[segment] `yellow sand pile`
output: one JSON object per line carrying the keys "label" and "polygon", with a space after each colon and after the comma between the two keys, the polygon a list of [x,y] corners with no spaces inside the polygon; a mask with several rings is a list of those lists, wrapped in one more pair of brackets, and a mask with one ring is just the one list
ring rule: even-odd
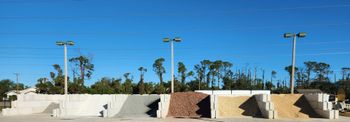
{"label": "yellow sand pile", "polygon": [[260,117],[261,115],[261,114],[256,101],[254,97],[244,96],[232,97],[234,96],[219,96],[218,99],[218,112],[219,116],[224,118],[235,117],[248,117],[246,116],[255,117]]}
{"label": "yellow sand pile", "polygon": [[278,116],[278,118],[285,119],[307,119],[313,117],[318,117],[318,116],[312,108],[306,99],[302,94],[282,94],[276,95],[278,94],[275,94],[271,95],[272,102],[273,102],[275,106],[275,110],[277,110]]}

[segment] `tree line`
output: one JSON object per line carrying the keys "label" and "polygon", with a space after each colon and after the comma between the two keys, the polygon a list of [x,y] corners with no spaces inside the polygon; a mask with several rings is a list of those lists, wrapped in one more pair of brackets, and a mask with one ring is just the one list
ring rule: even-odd
{"label": "tree line", "polygon": [[[198,64],[194,64],[193,71],[188,70],[186,66],[183,62],[178,62],[177,67],[177,76],[175,76],[175,81],[174,88],[175,92],[181,92],[199,90],[270,90],[274,93],[290,93],[289,88],[287,84],[289,81],[277,79],[278,72],[274,71],[271,71],[270,78],[265,77],[266,72],[263,69],[260,77],[257,76],[257,68],[252,69],[246,68],[233,70],[233,64],[227,61],[217,60],[213,61],[209,60],[201,60]],[[103,77],[90,86],[86,86],[84,83],[87,77],[89,79],[93,76],[94,66],[88,56],[79,56],[69,60],[73,65],[72,71],[73,73],[73,78],[69,77],[68,92],[72,94],[81,94],[85,93],[94,94],[159,94],[170,93],[170,81],[165,81],[163,77],[166,71],[164,67],[165,58],[160,58],[156,59],[153,64],[152,71],[159,77],[159,82],[147,81],[144,78],[145,73],[149,73],[150,71],[143,67],[139,67],[138,69],[140,77],[135,81],[130,73],[124,73],[123,78],[119,78]],[[346,67],[342,68],[342,75],[343,76],[333,83],[329,76],[333,74],[333,72],[329,64],[322,62],[308,61],[303,64],[305,65],[295,67],[295,73],[296,89],[319,89],[327,93],[335,94],[341,89],[346,91],[347,96],[350,96],[350,68]],[[39,78],[36,85],[38,93],[49,94],[64,94],[64,75],[60,65],[54,63],[53,67],[54,71],[50,73],[50,78]],[[291,65],[284,68],[291,75]]]}

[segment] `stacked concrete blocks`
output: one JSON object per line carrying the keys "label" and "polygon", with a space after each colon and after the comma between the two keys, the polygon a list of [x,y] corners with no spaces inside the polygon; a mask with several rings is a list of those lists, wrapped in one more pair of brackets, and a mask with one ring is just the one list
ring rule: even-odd
{"label": "stacked concrete blocks", "polygon": [[320,115],[321,117],[329,119],[338,119],[339,117],[339,111],[337,110],[332,110],[333,106],[334,105],[330,102],[329,101],[329,95],[327,94],[304,94],[304,95],[313,109],[314,109],[316,113]]}
{"label": "stacked concrete blocks", "polygon": [[211,117],[212,119],[217,118],[218,114],[217,107],[218,109],[218,103],[217,105],[218,101],[218,95],[210,95],[210,107],[211,111],[210,111],[211,113]]}
{"label": "stacked concrete blocks", "polygon": [[263,117],[270,119],[277,119],[278,117],[277,111],[275,110],[274,109],[274,105],[272,101],[271,103],[271,98],[270,94],[256,94],[258,95],[254,95],[256,99],[260,110]]}
{"label": "stacked concrete blocks", "polygon": [[160,102],[158,103],[157,118],[167,118],[165,117],[169,114],[168,113],[170,102],[171,96],[167,94],[161,94],[160,97]]}

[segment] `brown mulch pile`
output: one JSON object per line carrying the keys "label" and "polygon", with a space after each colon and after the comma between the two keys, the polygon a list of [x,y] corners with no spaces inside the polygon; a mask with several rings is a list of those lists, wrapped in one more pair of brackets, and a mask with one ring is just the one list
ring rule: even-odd
{"label": "brown mulch pile", "polygon": [[206,94],[194,92],[177,92],[179,93],[175,93],[171,94],[170,107],[169,105],[168,117],[210,117],[210,96]]}
{"label": "brown mulch pile", "polygon": [[272,95],[271,96],[272,102],[273,102],[278,114],[278,118],[295,119],[302,119],[315,118],[319,118],[319,116],[313,109],[306,99],[302,94],[282,94],[276,95],[278,94],[274,94]]}

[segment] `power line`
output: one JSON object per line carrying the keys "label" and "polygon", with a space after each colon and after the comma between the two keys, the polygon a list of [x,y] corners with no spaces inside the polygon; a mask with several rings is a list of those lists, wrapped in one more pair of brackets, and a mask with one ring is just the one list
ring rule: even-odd
{"label": "power line", "polygon": [[[168,16],[201,16],[204,14],[212,14],[214,15],[238,13],[258,12],[278,11],[296,10],[301,9],[314,9],[333,8],[343,8],[350,7],[350,5],[348,4],[337,4],[333,5],[327,5],[307,6],[292,7],[278,8],[268,8],[254,9],[238,10],[232,11],[226,12],[228,11],[219,11],[197,14],[181,12],[183,13],[170,13],[172,12],[164,13],[140,13],[142,12],[134,13],[129,13],[127,14],[123,13],[116,15],[108,15],[100,16],[102,15],[86,16],[37,16],[31,16],[27,17],[23,16],[4,16],[0,17],[0,19],[18,19],[16,20],[23,19],[53,19],[57,20],[64,19],[116,19],[120,18],[121,15],[126,16],[163,16],[161,17]],[[17,3],[15,2],[10,2],[8,1],[4,3]]]}
{"label": "power line", "polygon": [[[348,22],[339,22],[337,23],[321,23],[317,24],[313,23],[296,25],[290,26],[292,25],[280,25],[260,26],[250,26],[231,28],[211,28],[193,27],[185,29],[186,31],[201,32],[214,32],[212,31],[219,32],[235,31],[240,30],[252,30],[271,29],[294,28],[307,27],[319,27],[330,26],[334,27],[336,26],[341,27],[350,25],[350,23]],[[0,36],[20,36],[18,35],[27,36],[39,36],[46,35],[44,36],[51,35],[60,35],[83,36],[91,36],[106,35],[110,35],[114,36],[119,35],[130,35],[128,36],[137,35],[149,35],[149,33],[160,35],[158,34],[164,34],[157,31],[154,31],[154,33],[150,32],[152,31],[148,31],[146,32],[79,32],[70,33],[50,32],[2,32],[1,31]]]}
{"label": "power line", "polygon": [[[167,48],[87,48],[81,47],[83,48],[78,47],[80,48],[71,48],[69,49],[78,50],[88,50],[107,51],[136,51],[143,50],[141,51],[150,50],[167,50]],[[343,44],[350,43],[350,39],[349,41],[323,41],[319,42],[315,41],[309,42],[301,42],[297,45],[320,45],[339,44]],[[54,48],[36,47],[17,46],[2,46],[0,49],[25,49],[44,50],[61,50],[61,48]],[[211,47],[202,46],[200,47],[196,46],[196,48],[190,47],[179,47],[176,49],[184,50],[201,49],[205,48],[216,49],[237,49],[237,47],[227,47],[223,46],[217,47],[209,46]],[[265,46],[268,47],[287,46],[289,46],[289,44],[268,44],[262,45],[264,44],[259,44],[259,47]]]}

